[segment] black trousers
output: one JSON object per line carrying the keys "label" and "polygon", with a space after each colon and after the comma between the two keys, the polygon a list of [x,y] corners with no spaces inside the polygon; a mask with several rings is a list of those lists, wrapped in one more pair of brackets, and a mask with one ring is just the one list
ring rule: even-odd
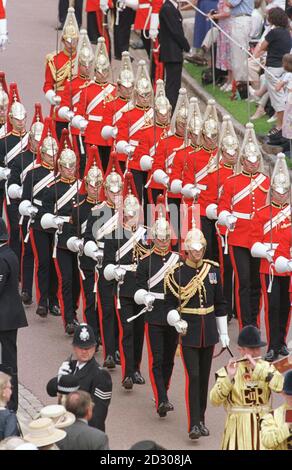
{"label": "black trousers", "polygon": [[236,307],[240,329],[245,326],[250,325],[258,326],[258,316],[260,312],[260,304],[261,290],[259,269],[260,267],[260,259],[252,257],[248,248],[233,246],[229,246],[230,257],[234,272],[235,278],[235,293]]}
{"label": "black trousers", "polygon": [[111,147],[109,146],[98,146],[98,150],[102,165],[102,168],[104,173],[106,172],[109,160],[110,153]]}
{"label": "black trousers", "polygon": [[0,217],[2,217],[3,213],[3,209],[4,199],[5,193],[4,189],[0,189]]}
{"label": "black trousers", "polygon": [[[121,56],[122,52],[129,50],[129,46],[131,30],[131,25],[133,24],[135,17],[136,12],[132,9],[127,7],[121,12],[119,12],[119,24],[114,26],[114,55],[116,60],[121,60]],[[116,19],[116,7],[115,9],[115,21]]]}
{"label": "black trousers", "polygon": [[67,129],[68,127],[68,122],[56,121],[55,120],[56,132],[57,136],[59,141],[60,141],[63,129]]}
{"label": "black trousers", "polygon": [[83,272],[85,279],[82,279],[82,285],[81,285],[83,301],[83,316],[85,317],[86,321],[93,329],[96,341],[97,341],[100,333],[99,322],[98,314],[97,309],[96,295],[94,291],[95,275],[94,271],[87,270],[83,270]]}
{"label": "black trousers", "polygon": [[19,203],[11,202],[9,206],[6,201],[6,208],[8,220],[9,228],[9,246],[14,252],[17,256],[20,264],[21,258],[20,260],[21,250],[20,236],[19,225],[19,221],[20,217],[18,209]]}
{"label": "black trousers", "polygon": [[229,253],[224,255],[224,248],[222,245],[221,236],[220,238],[217,234],[218,246],[219,260],[220,264],[221,280],[223,288],[223,294],[227,304],[227,312],[228,318],[232,318],[234,312],[236,312],[234,295],[233,269]]}
{"label": "black trousers", "polygon": [[215,223],[214,221],[209,219],[205,216],[201,216],[200,218],[201,222],[201,229],[206,239],[207,243],[207,247],[206,251],[204,255],[205,258],[213,260],[218,261],[219,256],[218,249],[217,237],[216,234]]}
{"label": "black trousers", "polygon": [[[59,0],[58,9],[58,14],[59,20],[62,25],[64,24],[66,18],[69,5],[69,0]],[[82,16],[83,0],[75,0],[74,6],[75,10],[75,14],[79,29],[82,23]]]}
{"label": "black trousers", "polygon": [[194,425],[199,425],[200,421],[204,423],[206,407],[207,407],[208,388],[209,378],[211,367],[214,347],[212,346],[204,348],[198,348],[182,346],[182,356],[184,364],[186,380],[186,403],[188,418],[189,432]]}
{"label": "black trousers", "polygon": [[57,290],[58,292],[58,283],[56,271],[52,256],[53,246],[53,234],[41,230],[31,229],[30,237],[34,253],[35,261],[36,298],[38,305],[45,307],[49,305],[58,305]]}
{"label": "black trousers", "polygon": [[31,298],[32,296],[33,277],[34,271],[34,256],[32,248],[30,238],[25,244],[25,240],[27,233],[27,220],[24,220],[21,229],[22,250],[21,257],[21,276],[22,292],[26,292]]}
{"label": "black trousers", "polygon": [[0,363],[0,371],[10,375],[12,378],[12,395],[10,400],[8,404],[8,408],[16,412],[18,408],[18,381],[17,358],[17,329],[13,330],[5,331],[0,331],[0,337],[1,353],[2,357]]}
{"label": "black trousers", "polygon": [[164,63],[164,68],[166,76],[165,83],[165,87],[166,95],[169,100],[172,107],[172,112],[174,111],[178,97],[179,91],[181,84],[182,68],[183,62],[170,62],[168,63]]}
{"label": "black trousers", "polygon": [[84,142],[84,137],[76,135],[72,136],[79,153],[79,178],[81,179],[83,178],[86,165],[86,161],[87,157],[86,152],[86,145]]}
{"label": "black trousers", "polygon": [[101,336],[103,347],[104,360],[108,356],[114,356],[115,351],[119,351],[119,338],[117,320],[115,308],[114,292],[113,283],[105,280],[103,274],[100,274],[98,282],[98,295],[99,307]]}
{"label": "black trousers", "polygon": [[133,298],[127,297],[120,297],[121,309],[118,310],[119,320],[122,336],[120,340],[121,348],[120,352],[121,354],[121,362],[123,379],[128,376],[132,376],[135,371],[140,371],[140,366],[142,358],[144,335],[144,314],[128,324],[127,319],[136,314],[141,310],[141,307],[136,304]]}
{"label": "black trousers", "polygon": [[178,342],[178,335],[174,327],[167,325],[157,325],[146,323],[145,327],[148,351],[149,374],[157,408],[161,402],[169,401],[167,394],[169,387],[174,364],[174,359]]}
{"label": "black trousers", "polygon": [[268,342],[268,350],[272,349],[276,352],[284,345],[286,344],[286,337],[288,332],[289,326],[290,302],[289,285],[290,287],[290,276],[274,276],[271,293],[267,292],[269,284],[269,276],[261,273],[261,283],[264,296],[266,329]]}
{"label": "black trousers", "polygon": [[80,285],[79,272],[77,260],[77,255],[66,249],[57,248],[57,255],[54,260],[58,279],[58,295],[60,303],[60,308],[64,324],[72,323],[76,317],[76,313],[78,309],[78,304],[80,293]]}

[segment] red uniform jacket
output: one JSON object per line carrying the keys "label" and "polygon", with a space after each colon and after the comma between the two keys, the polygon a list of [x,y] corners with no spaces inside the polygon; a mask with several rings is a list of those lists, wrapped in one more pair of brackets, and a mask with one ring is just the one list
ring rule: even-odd
{"label": "red uniform jacket", "polygon": [[[207,187],[209,172],[209,166],[210,162],[217,153],[217,148],[211,151],[206,149],[203,147],[196,151],[194,147],[188,155],[187,155],[184,172],[183,173],[183,187],[187,184],[197,184],[198,188],[201,189],[201,192],[198,199],[198,204],[200,204],[200,215],[205,217],[208,195],[208,185]],[[185,200],[188,204],[192,204],[193,201],[189,200]]]}
{"label": "red uniform jacket", "polygon": [[218,205],[218,216],[222,210],[226,210],[233,214],[238,218],[233,231],[229,231],[228,238],[229,245],[250,248],[250,244],[249,235],[253,222],[254,215],[257,209],[261,207],[266,203],[266,199],[270,184],[269,178],[261,173],[250,174],[243,171],[241,173],[227,178],[223,186],[223,190]]}
{"label": "red uniform jacket", "polygon": [[[170,179],[173,171],[174,165],[174,160],[176,153],[184,144],[184,138],[175,134],[170,133],[165,137],[161,139],[157,147],[155,160],[153,164],[152,171],[153,172],[158,169],[161,169],[167,173]],[[152,188],[165,190],[165,187],[154,182]],[[181,198],[181,194],[174,194],[169,192],[168,195],[170,197],[177,198]]]}
{"label": "red uniform jacket", "polygon": [[[70,77],[70,65],[71,59],[65,51],[61,51],[57,54],[55,53],[51,53],[47,55],[46,59],[45,80],[43,88],[44,94],[49,90],[54,90],[58,96],[60,96],[62,101],[63,98],[65,87],[68,82],[68,78]],[[60,119],[55,111],[54,106],[51,106],[50,116],[57,121],[65,122],[61,118]],[[74,67],[74,60],[76,57],[76,53],[72,57],[72,67]]]}
{"label": "red uniform jacket", "polygon": [[[208,174],[207,184],[206,203],[206,208],[210,204],[214,203],[218,205],[218,200],[222,192],[224,183],[227,178],[233,175],[233,171],[234,171],[233,167],[227,164],[219,165],[219,170],[216,169]],[[222,225],[216,224],[218,230],[221,235],[225,235],[226,231],[226,227]]]}
{"label": "red uniform jacket", "polygon": [[[77,105],[79,102],[82,90],[89,84],[89,80],[79,75],[72,79],[71,83],[67,80],[61,102],[60,107],[67,106],[71,109],[71,105],[73,110],[75,114],[77,110]],[[79,135],[80,131],[72,126],[71,129],[71,133],[74,135]]]}
{"label": "red uniform jacket", "polygon": [[150,26],[150,19],[151,13],[159,13],[163,3],[163,0],[139,0],[139,6],[136,12],[134,27],[135,30],[149,30]]}
{"label": "red uniform jacket", "polygon": [[[255,242],[260,242],[266,244],[270,249],[270,245],[272,242],[272,249],[276,250],[279,244],[282,243],[283,231],[287,227],[291,228],[290,219],[290,205],[287,204],[281,208],[281,207],[273,203],[267,205],[256,211],[251,228],[250,239],[250,247],[252,247]],[[265,274],[269,274],[270,263],[265,259],[261,259],[260,269],[260,273]],[[280,276],[286,276],[291,273],[278,273],[273,269],[274,274]]]}
{"label": "red uniform jacket", "polygon": [[0,0],[0,19],[2,19],[6,18],[6,14],[4,6],[2,0]]}
{"label": "red uniform jacket", "polygon": [[[87,0],[85,11],[87,12],[91,12],[100,10],[100,0]],[[112,8],[112,2],[113,1],[109,0],[108,5],[109,3],[109,8]]]}
{"label": "red uniform jacket", "polygon": [[110,145],[101,136],[101,130],[104,124],[103,123],[105,107],[107,102],[114,100],[116,91],[116,86],[110,83],[100,84],[92,81],[82,92],[81,94],[76,113],[82,115],[89,121],[85,133],[85,142],[92,145],[105,146]]}
{"label": "red uniform jacket", "polygon": [[[118,123],[118,130],[117,141],[124,140],[128,142],[136,148],[132,156],[132,160],[129,160],[128,165],[129,169],[141,170],[140,165],[140,157],[138,160],[138,156],[137,147],[139,146],[140,140],[144,130],[153,126],[153,108],[146,109],[136,106],[128,111],[124,112],[121,118]],[[127,157],[123,154],[119,154],[119,160],[126,161]]]}
{"label": "red uniform jacket", "polygon": [[[103,126],[109,125],[110,126],[118,126],[118,122],[122,117],[124,112],[126,112],[129,107],[129,101],[116,95],[114,99],[106,103],[105,105],[103,117]],[[108,146],[111,146],[113,142],[113,139],[109,139],[106,141]]]}

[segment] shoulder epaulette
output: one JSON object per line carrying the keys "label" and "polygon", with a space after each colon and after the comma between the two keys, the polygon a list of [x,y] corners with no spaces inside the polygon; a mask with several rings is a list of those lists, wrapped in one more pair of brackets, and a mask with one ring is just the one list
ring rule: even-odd
{"label": "shoulder epaulette", "polygon": [[203,263],[204,262],[208,263],[216,267],[219,267],[219,263],[215,261],[207,259],[203,259]]}
{"label": "shoulder epaulette", "polygon": [[46,61],[48,62],[54,58],[57,54],[57,53],[55,50],[54,52],[48,53],[46,56]]}

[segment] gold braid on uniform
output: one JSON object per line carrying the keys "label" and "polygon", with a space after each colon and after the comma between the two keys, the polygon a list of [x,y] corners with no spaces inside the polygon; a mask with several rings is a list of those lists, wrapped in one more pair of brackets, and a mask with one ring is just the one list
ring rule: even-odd
{"label": "gold braid on uniform", "polygon": [[64,90],[64,82],[68,79],[70,78],[71,72],[71,64],[73,70],[75,62],[76,59],[69,60],[61,67],[57,70],[54,61],[54,55],[50,53],[47,57],[48,66],[49,66],[53,79],[56,84],[56,92]]}
{"label": "gold braid on uniform", "polygon": [[146,247],[139,243],[138,243],[134,246],[133,251],[133,260],[139,260],[143,257],[146,257],[146,255],[150,254],[153,252],[153,248],[150,249]]}
{"label": "gold braid on uniform", "polygon": [[187,285],[183,287],[179,285],[176,281],[174,277],[174,273],[177,268],[179,268],[179,262],[166,274],[164,281],[164,292],[166,292],[166,286],[176,298],[181,299],[181,309],[186,306],[191,298],[196,295],[197,291],[201,295],[202,291],[206,302],[206,290],[204,284],[204,280],[209,271],[212,265],[208,263],[210,262],[204,264],[200,272],[191,279]]}

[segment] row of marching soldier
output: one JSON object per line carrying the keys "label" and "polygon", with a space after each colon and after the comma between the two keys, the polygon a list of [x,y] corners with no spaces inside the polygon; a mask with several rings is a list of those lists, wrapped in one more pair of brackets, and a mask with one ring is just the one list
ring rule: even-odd
{"label": "row of marching soldier", "polygon": [[[224,116],[220,130],[215,100],[210,100],[202,117],[197,98],[188,99],[186,89],[181,89],[173,115],[161,80],[155,83],[155,96],[145,62],[140,60],[135,77],[128,52],[123,52],[120,70],[116,83],[110,81],[111,66],[104,38],[100,37],[94,54],[85,30],[79,31],[73,9],[69,8],[62,35],[64,50],[47,56],[44,91],[51,106],[51,116],[44,120],[38,103],[30,130],[26,132],[26,114],[16,84],[10,84],[9,91],[2,73],[0,98],[1,118],[0,163],[1,195],[9,226],[9,244],[21,261],[21,286],[23,303],[28,306],[32,301],[33,273],[35,269],[37,314],[43,320],[49,313],[62,316],[65,331],[68,336],[80,331],[77,315],[79,297],[82,293],[82,318],[92,329],[96,347],[102,342],[105,368],[112,369],[121,364],[123,388],[127,391],[145,383],[140,367],[146,330],[150,377],[158,415],[163,418],[174,408],[168,397],[175,353],[180,335],[182,356],[186,375],[186,404],[188,415],[190,440],[209,435],[205,420],[210,370],[215,346],[219,339],[224,349],[229,347],[228,322],[236,311],[240,332],[238,341],[245,365],[242,379],[248,389],[250,381],[258,392],[245,393],[238,399],[243,408],[254,406],[255,423],[268,406],[271,390],[279,392],[283,384],[280,375],[270,363],[289,354],[286,342],[289,325],[291,270],[291,214],[289,173],[284,155],[279,154],[273,171],[265,172],[263,159],[252,124],[247,124],[243,142],[240,147],[230,116]],[[268,348],[265,359],[257,361],[255,353],[262,343],[258,335],[261,293],[264,303]],[[218,372],[218,380],[237,373],[233,364]],[[218,391],[210,394],[215,405],[223,402],[222,389]],[[226,438],[225,448],[243,445]],[[79,344],[83,341],[81,329]]]}

